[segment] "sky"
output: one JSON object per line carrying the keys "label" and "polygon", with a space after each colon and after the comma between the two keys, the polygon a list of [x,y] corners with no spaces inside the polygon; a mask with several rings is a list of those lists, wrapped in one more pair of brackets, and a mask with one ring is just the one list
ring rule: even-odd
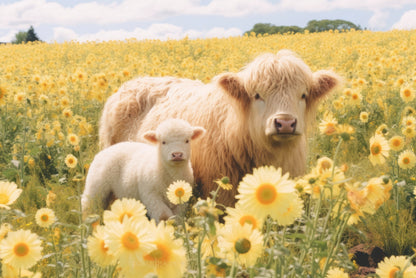
{"label": "sky", "polygon": [[104,0],[100,1],[82,0],[0,0],[0,42],[10,42],[15,38],[15,34],[20,31],[27,31],[31,25],[40,39],[47,42],[61,42],[75,40],[80,42],[93,41],[121,40],[135,38],[139,40],[150,39],[180,39],[187,37],[191,39],[202,38],[238,36],[249,30],[257,23],[269,23],[275,25],[295,25],[304,28],[310,20],[333,19],[343,19],[373,31],[386,31],[394,29],[416,29],[416,0]]}

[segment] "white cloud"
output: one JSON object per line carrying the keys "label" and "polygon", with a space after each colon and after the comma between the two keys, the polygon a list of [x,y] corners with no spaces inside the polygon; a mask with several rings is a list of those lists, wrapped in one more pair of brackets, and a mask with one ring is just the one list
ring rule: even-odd
{"label": "white cloud", "polygon": [[416,29],[416,10],[409,10],[403,14],[399,21],[394,24],[393,25],[391,29],[405,29],[407,30]]}
{"label": "white cloud", "polygon": [[19,31],[14,29],[12,30],[11,30],[7,33],[4,35],[0,36],[0,42],[10,42],[15,39],[15,34],[19,33],[17,32]]}
{"label": "white cloud", "polygon": [[384,28],[387,24],[387,22],[386,22],[389,16],[389,13],[384,11],[378,10],[376,10],[371,18],[369,19],[368,26],[371,29],[377,29],[379,30]]}
{"label": "white cloud", "polygon": [[206,31],[192,30],[194,29],[187,30],[183,30],[183,28],[172,24],[152,24],[149,28],[145,29],[139,28],[129,31],[123,29],[115,30],[101,30],[96,33],[78,35],[71,29],[59,27],[60,28],[54,28],[54,41],[60,42],[74,40],[81,42],[90,41],[98,41],[121,40],[135,38],[139,40],[152,39],[166,40],[169,39],[181,39],[185,37],[188,37],[192,39],[201,38],[240,36],[243,32],[237,28],[231,28],[227,29],[223,28],[214,28]]}

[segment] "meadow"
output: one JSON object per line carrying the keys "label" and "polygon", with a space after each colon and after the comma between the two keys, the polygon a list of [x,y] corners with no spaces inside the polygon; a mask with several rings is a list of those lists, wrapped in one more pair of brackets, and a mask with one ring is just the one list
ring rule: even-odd
{"label": "meadow", "polygon": [[[0,44],[0,252],[2,277],[145,277],[278,277],[346,277],[360,269],[347,250],[360,243],[383,248],[387,259],[379,265],[373,277],[415,277],[416,219],[415,203],[416,185],[416,31],[373,32],[352,30],[347,32],[334,32],[235,37],[222,39],[122,41],[96,42],[39,43],[18,45]],[[263,52],[275,52],[284,48],[295,51],[313,70],[332,69],[344,78],[344,84],[321,104],[314,127],[310,127],[308,165],[310,171],[304,176],[293,180],[271,167],[258,168],[250,175],[256,179],[276,177],[292,189],[287,204],[275,203],[277,214],[240,208],[227,208],[228,217],[222,225],[218,220],[222,212],[216,209],[217,190],[208,201],[185,195],[175,201],[184,207],[182,215],[159,226],[145,218],[144,210],[138,202],[123,200],[101,214],[82,220],[80,199],[89,165],[99,149],[97,132],[100,114],[106,99],[118,89],[122,83],[138,76],[172,76],[210,81],[214,76],[227,71],[235,72]],[[217,180],[219,187],[228,188],[227,178]],[[149,234],[156,234],[156,238],[148,239]],[[239,186],[250,186],[243,180]]]}

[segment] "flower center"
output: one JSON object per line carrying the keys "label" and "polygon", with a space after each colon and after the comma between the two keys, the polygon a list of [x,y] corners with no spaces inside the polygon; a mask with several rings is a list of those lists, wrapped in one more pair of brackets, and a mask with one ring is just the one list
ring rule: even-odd
{"label": "flower center", "polygon": [[403,158],[402,162],[404,163],[402,164],[409,164],[410,163],[410,159],[408,157],[404,157],[406,158]]}
{"label": "flower center", "polygon": [[404,96],[409,97],[410,97],[411,93],[412,92],[408,89],[405,89],[403,92]]}
{"label": "flower center", "polygon": [[9,201],[9,196],[7,194],[1,193],[0,196],[0,204],[7,204]]}
{"label": "flower center", "polygon": [[26,243],[22,242],[23,243],[19,243],[14,246],[14,254],[20,257],[26,256],[29,252],[29,247]]}
{"label": "flower center", "polygon": [[45,214],[40,217],[40,218],[43,222],[47,222],[49,218],[48,215]]}
{"label": "flower center", "polygon": [[240,238],[242,239],[238,239],[235,243],[235,247],[234,245],[236,251],[240,254],[244,254],[250,251],[251,247],[251,244],[249,240],[245,238]]}
{"label": "flower center", "polygon": [[374,143],[371,147],[371,152],[373,155],[377,155],[380,154],[382,149],[380,144],[378,143]]}
{"label": "flower center", "polygon": [[395,147],[399,147],[401,145],[401,141],[399,139],[395,139],[393,142],[393,144]]}
{"label": "flower center", "polygon": [[138,239],[136,235],[131,232],[126,232],[122,237],[121,239],[122,245],[126,248],[130,250],[134,250],[138,249],[140,244]]}
{"label": "flower center", "polygon": [[321,167],[324,169],[330,169],[331,167],[331,163],[328,161],[324,161],[321,163]]}
{"label": "flower center", "polygon": [[243,216],[239,219],[240,226],[241,225],[242,227],[245,223],[250,224],[251,224],[253,229],[256,229],[257,227],[257,222],[255,218],[253,216],[249,215],[245,215]]}
{"label": "flower center", "polygon": [[183,197],[185,194],[185,190],[182,188],[177,188],[175,191],[175,196],[179,198]]}
{"label": "flower center", "polygon": [[272,203],[276,200],[277,196],[277,192],[275,187],[273,185],[266,183],[259,186],[256,191],[256,195],[257,199],[260,203],[264,205],[268,205]]}
{"label": "flower center", "polygon": [[399,271],[401,270],[399,268],[394,266],[390,271],[388,277],[391,278],[395,278],[396,276],[395,274]]}

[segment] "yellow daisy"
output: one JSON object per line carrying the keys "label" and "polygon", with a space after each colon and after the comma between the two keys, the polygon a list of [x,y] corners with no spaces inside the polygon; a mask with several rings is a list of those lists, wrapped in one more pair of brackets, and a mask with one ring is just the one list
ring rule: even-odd
{"label": "yellow daisy", "polygon": [[282,168],[277,169],[272,166],[265,166],[253,170],[253,174],[247,174],[240,183],[238,189],[239,194],[236,197],[242,206],[251,210],[253,215],[256,215],[259,219],[264,219],[269,215],[274,218],[287,211],[293,198],[296,195],[295,182],[289,179],[289,172],[282,176]]}
{"label": "yellow daisy", "polygon": [[333,166],[333,160],[325,156],[318,159],[316,169],[319,174],[321,174],[325,171],[330,170],[332,170]]}
{"label": "yellow daisy", "polygon": [[56,220],[56,218],[55,214],[53,210],[48,208],[41,208],[36,212],[35,219],[36,223],[41,227],[47,228],[51,226]]}
{"label": "yellow daisy", "polygon": [[344,270],[336,267],[329,269],[328,274],[327,272],[326,278],[347,278],[349,277],[348,273],[344,272]]}
{"label": "yellow daisy", "polygon": [[115,200],[113,204],[111,205],[110,210],[105,210],[103,214],[103,220],[105,224],[116,221],[122,223],[125,218],[131,218],[135,221],[143,220],[147,220],[146,215],[147,211],[145,207],[139,200],[123,198],[124,199],[119,199]]}
{"label": "yellow daisy", "polygon": [[410,263],[409,263],[408,259],[404,256],[392,256],[386,259],[379,263],[375,273],[381,278],[387,278],[396,277],[396,273],[403,272],[401,277],[406,278],[416,278],[416,267]]}
{"label": "yellow daisy", "polygon": [[351,102],[356,105],[359,105],[361,103],[362,97],[361,93],[354,91],[353,91],[351,95]]}
{"label": "yellow daisy", "polygon": [[220,235],[219,239],[220,243],[219,245],[222,251],[225,255],[230,261],[234,261],[235,259],[241,264],[250,267],[254,265],[259,257],[262,255],[263,243],[263,236],[260,231],[256,229],[252,229],[252,226],[248,224],[241,226],[238,222],[230,225],[225,225],[219,232]]}
{"label": "yellow daisy", "polygon": [[332,135],[336,133],[336,127],[338,123],[338,122],[331,113],[325,113],[324,118],[321,122],[320,121],[319,127],[321,134],[330,135]]}
{"label": "yellow daisy", "polygon": [[363,123],[367,123],[369,118],[369,113],[364,111],[362,112],[361,112],[359,117],[361,122]]}
{"label": "yellow daisy", "polygon": [[389,141],[389,146],[391,150],[398,151],[402,150],[404,146],[404,138],[401,136],[393,136]]}
{"label": "yellow daisy", "polygon": [[173,183],[168,187],[167,192],[167,196],[169,200],[171,203],[176,205],[182,203],[184,203],[188,201],[192,195],[192,188],[190,184],[189,183],[182,180],[180,180]]}
{"label": "yellow daisy", "polygon": [[414,126],[405,126],[402,130],[402,134],[406,136],[405,137],[410,139],[415,137],[416,135],[416,127]]}
{"label": "yellow daisy", "polygon": [[135,221],[131,218],[125,218],[123,222],[114,221],[106,223],[105,240],[105,244],[108,248],[110,253],[119,261],[120,266],[126,270],[133,269],[139,264],[143,264],[143,255],[147,254],[156,249],[156,245],[153,243],[155,239],[154,234],[148,221],[144,220]]}
{"label": "yellow daisy", "polygon": [[222,189],[227,190],[231,190],[233,187],[233,185],[229,183],[229,178],[227,177],[223,177],[222,179],[218,179],[213,182],[217,183]]}
{"label": "yellow daisy", "polygon": [[89,236],[87,242],[87,247],[89,256],[93,262],[102,267],[105,267],[111,265],[115,265],[116,261],[113,255],[109,251],[108,247],[105,244],[105,226],[97,226],[92,236]]}
{"label": "yellow daisy", "polygon": [[70,154],[68,154],[65,159],[65,163],[68,168],[75,168],[77,165],[78,160],[77,159],[74,155]]}
{"label": "yellow daisy", "polygon": [[226,210],[226,215],[224,218],[225,223],[227,224],[234,223],[238,223],[242,226],[245,224],[251,224],[253,229],[261,229],[263,225],[264,221],[264,219],[263,218],[259,218],[255,215],[252,214],[249,209],[242,207],[239,202],[237,202],[235,208],[227,207]]}
{"label": "yellow daisy", "polygon": [[153,242],[156,246],[156,249],[144,255],[143,258],[145,265],[149,266],[154,273],[155,273],[160,277],[167,277],[178,278],[182,277],[186,269],[187,262],[186,253],[182,239],[175,239],[174,234],[174,228],[166,225],[162,220],[158,225],[155,231],[155,238]]}
{"label": "yellow daisy", "polygon": [[387,141],[383,136],[379,134],[375,134],[371,139],[370,137],[370,153],[369,158],[371,162],[373,165],[382,164],[385,162],[385,158],[389,156],[389,151],[390,149]]}
{"label": "yellow daisy", "polygon": [[409,87],[403,87],[400,91],[400,97],[401,97],[403,101],[408,102],[412,101],[415,97],[415,94],[413,90]]}
{"label": "yellow daisy", "polygon": [[28,230],[19,230],[17,231],[8,233],[7,237],[0,242],[0,258],[3,259],[3,263],[8,264],[15,268],[27,269],[31,267],[37,263],[42,257],[41,252],[42,251],[41,242],[36,234],[32,233]]}
{"label": "yellow daisy", "polygon": [[67,138],[69,143],[74,146],[77,146],[79,143],[79,138],[76,134],[70,133],[72,134],[69,134]]}
{"label": "yellow daisy", "polygon": [[16,184],[14,182],[0,181],[0,208],[10,209],[9,205],[13,204],[15,202],[22,192],[22,189],[18,189]]}
{"label": "yellow daisy", "polygon": [[416,164],[416,156],[411,150],[408,150],[404,151],[399,155],[398,162],[399,167],[403,169],[412,169]]}
{"label": "yellow daisy", "polygon": [[402,125],[405,126],[413,126],[413,128],[416,124],[416,118],[412,116],[407,116],[402,119]]}

